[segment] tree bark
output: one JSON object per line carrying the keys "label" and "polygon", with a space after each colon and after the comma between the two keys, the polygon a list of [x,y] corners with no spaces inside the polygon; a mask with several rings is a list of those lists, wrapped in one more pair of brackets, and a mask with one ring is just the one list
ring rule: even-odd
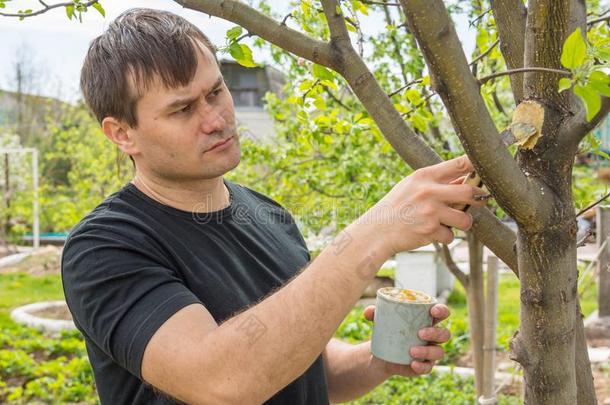
{"label": "tree bark", "polygon": [[[606,248],[601,252],[597,260],[597,272],[599,275],[598,300],[598,317],[603,317],[610,316],[610,249],[606,243]],[[597,228],[596,232],[597,246],[598,250],[604,242],[609,240],[610,232],[610,205],[599,205],[597,209],[596,224]]]}
{"label": "tree bark", "polygon": [[[541,67],[557,69],[563,69],[560,61],[563,43],[569,34],[570,0],[529,0],[528,5],[528,10],[526,27],[524,65],[526,67]],[[524,99],[533,99],[541,101],[547,106],[559,112],[568,112],[571,108],[571,97],[569,92],[557,93],[558,83],[561,76],[555,73],[527,72],[524,79]]]}
{"label": "tree bark", "polygon": [[467,300],[471,342],[471,346],[473,354],[475,374],[475,386],[478,399],[483,393],[484,359],[483,353],[484,331],[484,308],[485,304],[483,278],[483,246],[475,235],[468,231],[469,263],[470,272],[468,276],[467,295]]}
{"label": "tree bark", "polygon": [[[485,300],[485,310],[484,321],[485,325],[483,351],[484,362],[483,372],[484,370],[482,396],[486,399],[495,398],[495,377],[496,365],[495,361],[496,353],[496,337],[497,319],[498,297],[498,258],[490,254],[487,259],[487,282]],[[497,405],[497,400],[494,404]]]}
{"label": "tree bark", "polygon": [[[575,214],[572,218],[552,226],[542,232],[530,232],[520,229],[517,239],[521,286],[521,328],[511,343],[511,357],[523,366],[525,385],[525,404],[541,404],[568,405],[577,403],[576,377],[575,364],[575,322],[577,291],[576,249],[574,237],[576,230]],[[578,372],[586,373],[586,369]]]}
{"label": "tree bark", "polygon": [[[527,10],[522,0],[492,0],[491,5],[500,41],[500,50],[506,62],[508,69],[513,69],[522,68],[524,65],[523,54],[524,56],[525,32]],[[511,86],[516,105],[523,100],[523,75],[510,75]]]}

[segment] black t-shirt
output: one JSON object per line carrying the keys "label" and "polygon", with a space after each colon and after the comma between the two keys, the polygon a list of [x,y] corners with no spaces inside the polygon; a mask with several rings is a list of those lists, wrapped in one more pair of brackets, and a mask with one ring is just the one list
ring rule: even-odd
{"label": "black t-shirt", "polygon": [[[310,258],[304,241],[290,214],[276,202],[248,188],[225,181],[231,195],[231,204],[222,210],[205,214],[186,212],[159,203],[144,194],[131,183],[110,196],[75,227],[65,245],[62,261],[62,277],[65,295],[76,325],[84,336],[99,395],[103,404],[170,404],[174,402],[142,381],[141,364],[145,347],[156,330],[172,315],[189,304],[202,303],[218,324],[257,302],[284,284],[307,264]],[[329,404],[321,354],[306,372],[276,394],[266,404]],[[255,339],[265,326],[253,323],[246,328],[247,339]]]}

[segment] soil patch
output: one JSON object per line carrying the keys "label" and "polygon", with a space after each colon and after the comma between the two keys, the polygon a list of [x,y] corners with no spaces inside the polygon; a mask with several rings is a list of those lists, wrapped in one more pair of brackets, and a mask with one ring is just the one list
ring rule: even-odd
{"label": "soil patch", "polygon": [[38,317],[43,318],[61,320],[72,320],[71,314],[66,306],[60,306],[56,307],[47,308],[39,311],[32,311],[31,314]]}

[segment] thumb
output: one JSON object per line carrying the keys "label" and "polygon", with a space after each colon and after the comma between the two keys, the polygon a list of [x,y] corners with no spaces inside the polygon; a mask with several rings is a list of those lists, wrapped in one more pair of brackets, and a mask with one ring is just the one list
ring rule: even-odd
{"label": "thumb", "polygon": [[365,319],[369,321],[373,321],[374,317],[375,306],[374,305],[370,305],[363,310],[363,315]]}

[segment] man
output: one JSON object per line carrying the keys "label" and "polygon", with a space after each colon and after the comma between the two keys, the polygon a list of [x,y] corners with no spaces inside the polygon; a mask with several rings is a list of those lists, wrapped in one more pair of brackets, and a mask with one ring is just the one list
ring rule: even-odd
{"label": "man", "polygon": [[[448,206],[455,203],[481,205],[473,198],[483,190],[456,183],[456,179],[474,169],[466,156],[415,172],[400,182],[382,200],[336,237],[335,241],[312,262],[294,220],[281,206],[259,193],[223,179],[223,175],[239,164],[240,151],[232,100],[220,72],[212,44],[196,27],[172,13],[136,8],[121,15],[91,45],[82,69],[81,86],[87,103],[101,123],[104,134],[135,162],[135,176],[131,182],[108,198],[74,228],[65,246],[62,267],[65,295],[76,324],[84,336],[102,404],[157,404],[182,402],[200,404],[325,404],[358,398],[392,375],[410,376],[429,372],[444,351],[436,344],[449,340],[448,330],[435,327],[422,329],[418,334],[431,345],[411,348],[411,354],[418,359],[409,366],[390,364],[371,356],[369,342],[353,346],[330,338],[384,261],[393,254],[437,241],[448,243],[454,238],[450,227],[468,230],[473,218]],[[438,320],[448,317],[448,308],[439,305],[431,313]],[[366,308],[365,316],[372,320],[373,308]]]}

